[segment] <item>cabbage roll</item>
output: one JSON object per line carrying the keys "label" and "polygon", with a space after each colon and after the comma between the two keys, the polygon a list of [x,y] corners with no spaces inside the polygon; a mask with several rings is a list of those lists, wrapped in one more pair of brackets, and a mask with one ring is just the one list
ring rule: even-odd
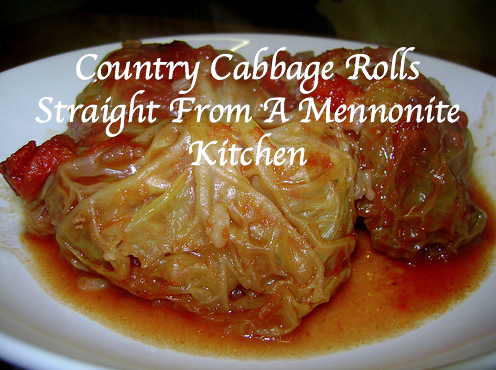
{"label": "cabbage roll", "polygon": [[[153,125],[129,125],[123,135],[86,147],[78,147],[75,155],[65,160],[49,175],[36,199],[27,204],[32,218],[31,229],[40,234],[54,234],[62,253],[76,268],[105,277],[112,283],[142,298],[171,302],[206,319],[226,323],[226,331],[249,335],[276,336],[292,331],[314,307],[329,300],[336,290],[350,275],[350,257],[355,245],[354,181],[357,167],[352,144],[339,127],[331,128],[324,122],[301,124],[297,119],[267,130],[253,120],[246,122],[211,122],[204,117],[198,122],[195,115],[189,115],[182,123],[174,123],[170,118]],[[245,159],[254,159],[245,165],[235,160],[211,165],[205,160],[194,166],[200,148],[190,145],[198,141],[218,143],[205,149],[211,159],[220,159],[219,149],[235,145],[246,150]],[[283,165],[265,164],[266,157],[257,165],[254,157],[257,146],[272,156],[278,149],[303,148],[306,165],[289,161],[289,151],[284,155],[287,160]]]}
{"label": "cabbage roll", "polygon": [[[303,59],[307,65],[314,62],[324,63],[332,61],[334,76],[326,80],[321,77],[315,90],[308,94],[303,94],[295,81],[281,80],[269,82],[274,92],[292,97],[292,105],[288,106],[288,110],[296,109],[298,102],[310,96],[322,105],[331,98],[330,109],[335,113],[340,105],[364,108],[363,120],[358,110],[352,113],[348,110],[346,118],[341,124],[345,132],[359,145],[356,198],[356,208],[359,221],[363,221],[370,234],[372,245],[392,257],[410,259],[433,258],[444,258],[456,254],[460,248],[479,236],[486,223],[486,214],[470,200],[467,187],[473,156],[473,143],[466,114],[459,111],[453,123],[446,120],[451,105],[447,91],[436,81],[415,72],[407,59],[402,68],[400,57],[394,58],[396,49],[380,47],[355,50],[341,49],[330,50],[316,56],[280,54],[279,60],[288,63]],[[346,68],[346,60],[358,54],[366,54],[371,61],[365,70],[370,77],[375,69],[385,77],[369,79],[361,69],[355,79],[350,79],[355,73],[355,60]],[[396,123],[389,120],[389,113],[395,104],[403,107],[420,105],[423,114],[421,119],[417,118],[416,110],[409,121],[406,109]],[[372,119],[370,107],[385,106],[384,120],[379,113]],[[397,76],[401,69],[406,76],[402,79],[390,77],[393,67]],[[427,121],[426,107],[431,107],[435,120]],[[441,101],[445,106],[440,116],[434,108]],[[398,109],[394,108],[393,120],[398,116]]]}

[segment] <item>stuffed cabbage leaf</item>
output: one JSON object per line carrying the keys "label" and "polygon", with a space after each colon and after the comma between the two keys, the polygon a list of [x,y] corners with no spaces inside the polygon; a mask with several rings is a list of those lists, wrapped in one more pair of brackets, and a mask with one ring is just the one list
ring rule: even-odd
{"label": "stuffed cabbage leaf", "polygon": [[[460,111],[453,123],[447,120],[448,111],[451,107],[448,94],[440,84],[420,74],[416,77],[408,62],[402,66],[400,57],[394,59],[395,49],[380,47],[355,50],[337,49],[327,51],[319,55],[305,58],[307,64],[318,62],[322,64],[332,61],[334,76],[330,79],[320,78],[316,89],[309,94],[302,94],[294,81],[278,80],[271,85],[279,94],[291,96],[293,103],[288,109],[295,109],[298,102],[310,96],[322,104],[331,99],[330,107],[334,113],[340,105],[357,107],[362,106],[365,113],[362,120],[358,110],[351,117],[349,112],[341,125],[349,136],[359,144],[356,201],[357,214],[364,223],[370,233],[372,245],[390,256],[410,259],[427,258],[443,258],[457,253],[459,248],[481,235],[486,222],[486,213],[471,202],[467,189],[473,156],[473,143],[466,114]],[[357,79],[349,79],[355,72],[355,63],[345,64],[358,54],[368,56],[370,61],[365,69],[358,69]],[[395,105],[404,107],[419,105],[424,113],[420,119],[414,114],[408,119],[407,110],[403,108],[401,117],[396,121],[398,110]],[[441,114],[434,114],[434,121],[427,120],[426,107],[433,109],[440,102],[446,105]],[[289,63],[302,57],[281,54],[278,61]],[[370,108],[374,107],[384,106],[384,118],[378,114],[372,117]],[[397,72],[403,69],[404,79],[390,77],[393,69]],[[377,67],[383,78],[369,78]],[[389,117],[390,109],[396,109],[391,117],[396,118],[393,123]]]}
{"label": "stuffed cabbage leaf", "polygon": [[[303,317],[319,304],[326,302],[351,273],[349,258],[355,245],[354,183],[356,164],[348,138],[337,128],[331,129],[323,122],[313,122],[303,125],[295,120],[267,131],[254,121],[212,123],[204,118],[198,123],[195,116],[191,115],[179,124],[167,119],[150,126],[129,126],[123,135],[99,143],[89,148],[78,147],[79,154],[59,165],[46,181],[37,199],[28,204],[33,214],[46,216],[32,218],[32,229],[40,233],[53,233],[64,255],[76,268],[103,276],[111,282],[142,298],[166,300],[208,319],[226,323],[228,331],[249,335],[277,336],[295,329]],[[252,163],[248,165],[217,162],[214,166],[204,160],[198,165],[191,165],[197,156],[198,147],[190,154],[189,148],[194,141],[217,142],[206,150],[211,158],[219,159],[218,150],[224,145],[255,149],[244,157],[252,158],[257,145],[273,154],[280,148],[303,147],[307,165],[287,161],[281,166]],[[272,135],[259,141],[266,132]]]}

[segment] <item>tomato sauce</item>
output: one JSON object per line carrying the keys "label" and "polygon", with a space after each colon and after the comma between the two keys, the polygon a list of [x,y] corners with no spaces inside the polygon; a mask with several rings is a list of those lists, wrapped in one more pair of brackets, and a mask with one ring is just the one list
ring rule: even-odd
{"label": "tomato sauce", "polygon": [[342,286],[329,302],[316,308],[294,332],[277,339],[251,338],[225,334],[222,325],[205,321],[191,314],[172,307],[165,302],[144,300],[135,297],[121,289],[113,287],[97,292],[85,292],[77,289],[77,279],[82,275],[61,258],[53,238],[43,240],[25,236],[26,244],[31,256],[30,269],[53,298],[109,328],[133,339],[160,348],[168,348],[201,356],[262,359],[273,358],[301,358],[349,349],[399,336],[441,315],[475,291],[483,280],[490,274],[494,262],[495,238],[495,210],[491,208],[492,200],[481,188],[471,192],[473,201],[488,213],[488,223],[481,238],[465,247],[463,251],[449,261],[441,260],[410,264],[404,261],[393,260],[372,249],[366,232],[360,229],[357,247],[352,256],[352,274],[348,282]]}

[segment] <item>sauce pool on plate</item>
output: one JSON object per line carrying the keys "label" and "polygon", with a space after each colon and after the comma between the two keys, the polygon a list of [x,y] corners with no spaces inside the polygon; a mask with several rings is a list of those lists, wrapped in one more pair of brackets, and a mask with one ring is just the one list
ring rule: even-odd
{"label": "sauce pool on plate", "polygon": [[78,288],[78,280],[83,274],[76,271],[60,256],[58,248],[53,238],[41,239],[25,235],[24,240],[31,258],[28,267],[51,296],[64,304],[109,328],[133,339],[160,348],[167,348],[203,356],[264,359],[283,358],[302,358],[350,349],[395,337],[420,326],[428,320],[434,319],[448,310],[478,288],[480,284],[490,273],[494,264],[495,228],[495,212],[491,205],[493,200],[478,186],[470,194],[475,204],[484,209],[488,216],[488,221],[482,237],[464,248],[462,252],[448,260],[426,261],[414,264],[399,260],[393,260],[372,249],[365,230],[358,228],[358,244],[352,255],[352,273],[350,278],[327,303],[319,306],[310,314],[304,318],[301,325],[293,332],[276,339],[245,337],[224,333],[222,324],[208,322],[162,301],[149,301],[137,298],[122,289],[111,286],[99,291],[83,291]]}

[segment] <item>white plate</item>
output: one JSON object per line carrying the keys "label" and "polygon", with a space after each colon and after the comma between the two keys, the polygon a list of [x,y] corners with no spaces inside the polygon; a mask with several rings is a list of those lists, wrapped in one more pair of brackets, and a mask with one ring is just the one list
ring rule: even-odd
{"label": "white plate", "polygon": [[[383,369],[387,368],[416,369],[448,365],[450,369],[479,369],[496,368],[496,272],[492,274],[479,289],[454,309],[416,330],[389,341],[307,360],[262,362],[209,359],[154,348],[128,339],[109,330],[49,298],[15,257],[4,249],[22,247],[18,237],[20,228],[18,214],[12,211],[11,194],[0,187],[0,242],[4,247],[0,251],[0,357],[29,369],[151,369],[302,369],[349,369],[354,368]],[[0,127],[4,133],[0,138],[0,161],[33,138],[40,142],[65,129],[65,123],[54,120],[40,125],[34,119],[43,113],[37,104],[42,97],[52,97],[54,102],[61,101],[65,104],[73,104],[76,95],[88,84],[76,76],[75,67],[79,58],[88,53],[98,54],[99,60],[108,52],[121,46],[114,44],[62,54],[15,68],[0,74]],[[471,128],[477,148],[474,170],[490,194],[496,194],[496,172],[492,171],[496,149],[496,132],[494,102],[496,91],[496,79],[482,73],[447,62],[417,54],[409,54],[409,58],[420,61],[419,70],[426,75],[437,78],[450,91],[452,104],[458,104],[468,114]],[[269,47],[267,55],[286,45],[289,52],[313,50],[317,53],[339,47],[355,48],[366,46],[360,43],[321,38],[254,34],[217,34],[161,38],[147,41],[168,42],[179,38],[196,47],[209,43],[217,48],[237,50],[252,62],[255,54],[262,47]],[[85,64],[89,72],[97,65]]]}

